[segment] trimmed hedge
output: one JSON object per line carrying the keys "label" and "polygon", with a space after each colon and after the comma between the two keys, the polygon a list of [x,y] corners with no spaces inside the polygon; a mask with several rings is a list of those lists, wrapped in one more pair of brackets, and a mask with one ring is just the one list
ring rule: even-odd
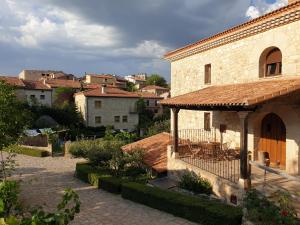
{"label": "trimmed hedge", "polygon": [[189,196],[180,193],[163,190],[158,188],[136,183],[123,183],[122,188],[122,197],[126,199],[130,200],[149,206],[153,208],[173,214],[173,215],[206,225],[240,225],[242,222],[242,218],[243,214],[241,208],[232,206],[226,205],[220,202],[202,198]]}
{"label": "trimmed hedge", "polygon": [[76,166],[76,177],[84,182],[88,183],[94,186],[99,187],[99,178],[101,177],[105,177],[110,176],[109,171],[105,170],[100,170],[93,167],[92,167],[90,163],[83,162],[85,163],[77,163]]}
{"label": "trimmed hedge", "polygon": [[122,184],[124,180],[122,178],[112,177],[106,176],[108,177],[100,177],[99,180],[98,185],[99,183],[99,188],[104,190],[110,192],[110,193],[119,194],[121,193],[122,185]]}
{"label": "trimmed hedge", "polygon": [[45,157],[49,156],[49,152],[44,150],[37,149],[31,148],[22,147],[22,146],[13,145],[4,149],[4,151],[7,151],[14,152],[14,153],[26,155],[34,157]]}

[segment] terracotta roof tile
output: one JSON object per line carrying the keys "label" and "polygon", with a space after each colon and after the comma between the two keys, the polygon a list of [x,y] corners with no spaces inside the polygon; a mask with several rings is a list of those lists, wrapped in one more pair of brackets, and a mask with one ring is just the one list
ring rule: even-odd
{"label": "terracotta roof tile", "polygon": [[200,107],[213,106],[254,106],[275,98],[295,91],[300,90],[300,77],[282,77],[280,78],[264,79],[259,81],[247,83],[220,85],[212,86],[190,93],[163,100],[160,103],[167,106],[190,107],[196,106]]}
{"label": "terracotta roof tile", "polygon": [[77,80],[62,80],[56,79],[52,79],[50,80],[46,80],[46,84],[52,88],[65,87],[77,89],[80,89],[81,87],[81,83]]}
{"label": "terracotta roof tile", "polygon": [[144,149],[145,151],[144,162],[158,172],[163,172],[167,171],[167,147],[170,143],[170,134],[164,132],[144,139],[124,146],[123,145],[122,150],[126,152],[131,151],[135,149]]}
{"label": "terracotta roof tile", "polygon": [[0,80],[4,81],[9,84],[16,87],[25,87],[25,85],[22,80],[17,77],[5,76],[0,76]]}
{"label": "terracotta roof tile", "polygon": [[142,90],[154,90],[152,89],[157,90],[169,90],[169,88],[166,88],[154,85],[148,85],[150,86],[143,87]]}
{"label": "terracotta roof tile", "polygon": [[156,99],[163,99],[163,97],[159,96],[155,95],[157,94],[146,92],[136,92],[141,98]]}
{"label": "terracotta roof tile", "polygon": [[139,95],[136,93],[132,92],[128,92],[120,89],[116,87],[105,87],[105,93],[102,93],[102,92],[101,88],[97,88],[90,90],[85,91],[77,93],[75,93],[75,95],[79,95],[82,94],[87,97],[115,97],[132,98],[139,98]]}
{"label": "terracotta roof tile", "polygon": [[46,85],[42,82],[44,81],[34,81],[22,80],[25,85],[25,88],[28,89],[44,90],[51,90],[51,88],[50,88]]}

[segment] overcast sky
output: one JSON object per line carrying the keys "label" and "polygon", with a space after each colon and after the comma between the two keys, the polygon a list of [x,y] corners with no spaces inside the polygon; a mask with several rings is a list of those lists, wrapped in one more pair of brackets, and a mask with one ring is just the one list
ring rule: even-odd
{"label": "overcast sky", "polygon": [[16,75],[23,69],[51,69],[60,70],[77,75],[81,75],[85,72],[96,73],[107,73],[123,75],[145,72],[150,74],[158,73],[169,79],[170,74],[169,63],[161,59],[166,52],[180,47],[211,35],[287,4],[287,0],[25,0],[0,0],[0,74]]}

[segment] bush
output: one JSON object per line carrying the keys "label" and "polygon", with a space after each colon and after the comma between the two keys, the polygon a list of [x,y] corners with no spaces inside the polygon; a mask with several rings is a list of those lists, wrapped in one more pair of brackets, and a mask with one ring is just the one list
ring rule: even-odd
{"label": "bush", "polygon": [[45,157],[49,156],[49,152],[44,150],[36,149],[32,148],[28,148],[16,145],[12,145],[2,150],[19,154],[28,155],[28,156],[37,157]]}
{"label": "bush", "polygon": [[121,192],[122,182],[125,181],[121,178],[113,177],[108,177],[110,176],[104,177],[103,176],[99,178],[99,188],[109,192],[112,193],[116,194],[120,194]]}
{"label": "bush", "polygon": [[84,163],[77,163],[76,166],[76,177],[84,182],[88,183],[94,186],[99,186],[99,178],[101,177],[110,176],[110,171],[106,169],[101,169],[93,167],[90,163],[86,163],[86,162]]}
{"label": "bush", "polygon": [[[299,224],[299,220],[297,223],[297,215],[295,210],[291,204],[291,198],[289,194],[281,192],[275,193],[274,198],[274,202],[270,201],[264,196],[256,190],[252,190],[248,191],[244,200],[244,205],[247,210],[247,218],[253,222],[258,225],[282,225],[286,224],[293,225]],[[273,203],[276,202],[277,204]]]}
{"label": "bush", "polygon": [[241,208],[227,205],[220,203],[220,202],[202,198],[189,196],[183,194],[159,189],[159,188],[149,186],[136,183],[123,183],[122,188],[122,197],[139,203],[144,204],[153,208],[164,211],[183,218],[206,225],[213,225],[217,224],[222,225],[240,225],[242,221],[243,214]]}
{"label": "bush", "polygon": [[212,194],[212,186],[210,182],[208,180],[196,175],[195,173],[191,172],[187,172],[181,177],[181,181],[179,183],[179,187],[193,192],[197,194]]}

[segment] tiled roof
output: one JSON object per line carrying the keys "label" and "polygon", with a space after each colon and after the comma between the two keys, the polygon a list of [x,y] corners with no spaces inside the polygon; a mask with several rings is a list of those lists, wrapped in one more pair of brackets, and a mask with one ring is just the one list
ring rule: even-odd
{"label": "tiled roof", "polygon": [[22,80],[25,85],[25,88],[28,89],[43,90],[51,90],[51,88],[50,88],[46,85],[42,82],[44,81],[34,81]]}
{"label": "tiled roof", "polygon": [[65,87],[69,88],[80,89],[81,87],[81,83],[77,80],[62,80],[56,79],[52,79],[50,80],[46,80],[46,84],[50,87],[52,88]]}
{"label": "tiled roof", "polygon": [[75,93],[75,95],[79,95],[82,94],[87,97],[114,97],[131,98],[139,98],[139,95],[136,93],[132,92],[128,92],[115,87],[105,87],[105,93],[102,93],[102,88],[97,88],[90,90],[85,91],[77,93]]}
{"label": "tiled roof", "polygon": [[86,74],[88,75],[99,78],[114,78],[114,76],[109,74]]}
{"label": "tiled roof", "polygon": [[200,52],[222,45],[254,35],[289,23],[296,21],[300,19],[299,14],[300,1],[296,1],[295,3],[291,3],[288,5],[257,18],[244,23],[207,38],[200,40],[196,42],[169,52],[165,54],[164,59],[175,60]]}
{"label": "tiled roof", "polygon": [[25,85],[22,80],[21,81],[18,77],[4,76],[0,76],[0,80],[4,81],[9,84],[16,87],[25,87]]}
{"label": "tiled roof", "polygon": [[163,97],[159,96],[155,95],[157,94],[146,92],[136,92],[141,98],[156,99],[163,99]]}
{"label": "tiled roof", "polygon": [[166,99],[160,102],[162,105],[178,107],[202,107],[231,106],[254,106],[275,98],[281,96],[291,93],[295,91],[300,90],[300,77],[284,77],[279,78],[265,79],[259,81],[247,83],[220,85],[212,86],[190,93],[178,96],[168,99]]}
{"label": "tiled roof", "polygon": [[151,167],[159,173],[167,171],[167,147],[170,143],[170,134],[164,132],[141,140],[124,146],[122,148],[123,151],[127,152],[131,151],[135,149],[143,149],[145,152],[144,161],[147,165]]}
{"label": "tiled roof", "polygon": [[162,87],[154,85],[148,85],[150,86],[143,87],[142,90],[154,90],[152,89],[157,90],[169,90],[169,88]]}

